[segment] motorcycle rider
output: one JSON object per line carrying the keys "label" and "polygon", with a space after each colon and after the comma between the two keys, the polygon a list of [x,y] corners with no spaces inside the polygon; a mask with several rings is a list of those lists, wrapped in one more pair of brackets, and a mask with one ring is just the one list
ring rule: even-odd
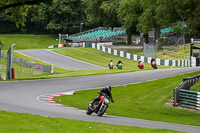
{"label": "motorcycle rider", "polygon": [[111,86],[106,86],[106,87],[99,90],[98,92],[99,96],[95,97],[93,101],[93,103],[92,101],[90,106],[94,106],[92,105],[99,100],[100,96],[102,96],[104,94],[108,95],[110,97],[111,101],[111,102],[115,102],[114,101],[112,97],[111,90]]}
{"label": "motorcycle rider", "polygon": [[156,61],[153,57],[151,60],[151,64],[152,68],[157,69],[158,69],[157,66]]}
{"label": "motorcycle rider", "polygon": [[112,58],[109,62],[108,67],[109,65],[109,69],[113,69],[114,64]]}
{"label": "motorcycle rider", "polygon": [[123,64],[121,60],[119,60],[116,66],[117,66],[118,69],[123,69],[121,68],[123,67],[119,68],[119,64]]}
{"label": "motorcycle rider", "polygon": [[138,68],[140,69],[144,69],[144,65],[142,61],[141,60],[140,58],[138,61]]}

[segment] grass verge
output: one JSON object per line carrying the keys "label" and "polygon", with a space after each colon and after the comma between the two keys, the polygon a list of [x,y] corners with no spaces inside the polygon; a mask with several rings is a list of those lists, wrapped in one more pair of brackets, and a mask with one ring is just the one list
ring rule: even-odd
{"label": "grass verge", "polygon": [[197,81],[194,86],[192,86],[190,90],[200,92],[200,81]]}
{"label": "grass verge", "polygon": [[[190,44],[186,44],[184,45],[180,45],[174,46],[176,45],[166,46],[162,48],[164,49],[158,49],[157,54],[157,58],[162,59],[176,60],[180,60],[180,56],[177,56],[176,54],[176,58],[174,54],[166,54],[168,55],[164,54],[166,55],[163,54],[163,50],[165,50],[173,52],[181,53],[190,54]],[[143,49],[134,49],[130,50],[125,50],[126,52],[134,54],[143,56]],[[195,50],[192,52],[198,53],[198,50],[193,49]],[[195,46],[200,47],[200,44],[195,44]]]}
{"label": "grass verge", "polygon": [[0,132],[5,133],[53,133],[57,132],[68,133],[78,133],[76,132],[83,133],[103,132],[108,133],[122,133],[126,132],[131,133],[139,133],[143,132],[156,133],[161,133],[159,132],[166,133],[175,133],[178,131],[174,131],[165,129],[154,129],[135,127],[130,127],[113,125],[90,122],[87,122],[75,120],[71,120],[62,118],[53,118],[45,117],[34,115],[27,114],[13,113],[4,111],[0,111]]}
{"label": "grass verge", "polygon": [[[113,60],[115,65],[114,70],[117,70],[116,63],[117,65],[118,60],[120,60],[124,63],[123,68],[121,71],[127,71],[125,70],[134,71],[138,71],[141,69],[138,69],[137,65],[137,61],[135,61],[120,57],[109,54],[92,48],[75,48],[73,49],[69,49],[57,50],[53,50],[54,52],[67,56],[83,61],[100,66],[107,68],[108,68],[108,63],[111,59]],[[144,63],[144,70],[153,70],[150,64],[146,63]],[[171,68],[172,67],[166,66],[158,66],[159,69],[167,68]]]}
{"label": "grass verge", "polygon": [[[181,83],[183,78],[198,74],[200,72],[193,72],[195,73],[186,74],[173,77],[166,78],[153,81],[140,83],[126,86],[113,87],[112,92],[115,103],[111,103],[107,111],[107,114],[111,115],[127,117],[143,119],[150,120],[166,122],[170,123],[174,123],[190,125],[200,126],[200,115],[197,113],[191,112],[187,110],[183,110],[175,108],[165,106],[165,103],[172,98],[173,93],[173,89],[177,87]],[[92,89],[94,90],[77,91],[74,95],[70,96],[63,96],[54,98],[55,101],[59,103],[59,98],[61,98],[61,104],[63,104],[74,107],[82,109],[86,109],[89,102],[93,100],[93,97],[98,96],[97,91],[100,89]]]}
{"label": "grass verge", "polygon": [[13,43],[17,43],[16,44],[14,47],[15,51],[17,49],[43,49],[48,47],[49,46],[58,44],[58,41],[56,41],[57,36],[53,35],[40,35],[24,34],[0,34],[0,40],[4,46],[2,49],[4,50],[8,50]]}
{"label": "grass verge", "polygon": [[[45,72],[41,72],[33,70],[32,70],[19,64],[13,62],[13,68],[15,68],[15,79],[19,80],[20,79],[25,79],[36,78],[44,76],[46,76],[49,74]],[[7,66],[7,59],[1,58],[1,63],[2,75],[6,80],[6,74],[7,68],[6,64]]]}

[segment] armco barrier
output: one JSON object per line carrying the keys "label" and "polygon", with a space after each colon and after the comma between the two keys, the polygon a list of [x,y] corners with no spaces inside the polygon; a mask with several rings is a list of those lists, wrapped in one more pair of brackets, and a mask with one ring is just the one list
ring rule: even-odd
{"label": "armco barrier", "polygon": [[[114,55],[122,57],[136,61],[138,61],[140,59],[142,62],[149,63],[150,65],[152,57],[149,57],[141,56],[129,53],[122,51],[117,50],[109,48],[106,47],[106,43],[105,42],[105,46],[100,45],[98,44],[92,43],[92,48],[108,53]],[[176,66],[189,67],[190,65],[190,61],[188,60],[172,60],[160,59],[156,58],[157,65],[172,66]],[[193,67],[196,66],[196,58],[192,57],[192,61],[191,62]]]}
{"label": "armco barrier", "polygon": [[[26,67],[36,69],[43,72],[53,73],[53,66],[40,64],[24,60],[20,58],[13,56],[13,61],[17,63]],[[0,53],[2,53],[2,57],[5,58],[7,58],[7,54],[3,52]]]}
{"label": "armco barrier", "polygon": [[200,92],[196,92],[187,90],[180,89],[180,105],[183,107],[195,109],[200,110]]}
{"label": "armco barrier", "polygon": [[174,102],[173,106],[177,106],[179,105],[183,107],[195,109],[200,110],[200,92],[198,92],[190,91],[191,86],[195,85],[195,83],[199,80],[200,76],[200,75],[196,75],[196,76],[185,78],[184,78],[182,83],[176,88],[174,89],[173,98],[173,104]]}

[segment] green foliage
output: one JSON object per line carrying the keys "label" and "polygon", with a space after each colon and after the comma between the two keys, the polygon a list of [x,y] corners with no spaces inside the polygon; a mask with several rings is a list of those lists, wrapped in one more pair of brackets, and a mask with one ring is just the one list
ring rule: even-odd
{"label": "green foliage", "polygon": [[40,4],[42,2],[49,2],[52,0],[1,0],[0,5],[0,11],[5,11],[5,13],[10,13],[11,15],[11,16],[15,22],[17,27],[19,27],[19,25],[20,25],[24,26],[26,21],[26,18],[29,6],[26,5],[31,5]]}
{"label": "green foliage", "polygon": [[120,0],[119,3],[119,7],[117,11],[118,12],[118,16],[123,25],[124,28],[129,28],[135,26],[135,24],[139,23],[138,22],[138,18],[141,14],[142,12],[142,8],[140,7],[141,3],[140,0]]}
{"label": "green foliage", "polygon": [[75,33],[79,31],[80,27],[80,23],[83,22],[84,18],[84,4],[82,0],[54,0],[52,6],[49,6],[45,4],[42,4],[38,9],[39,20],[36,16],[36,18],[35,22],[39,22],[40,25],[40,20],[42,20],[43,24],[46,27],[44,28],[48,30],[52,33],[59,33],[57,32],[64,33]]}
{"label": "green foliage", "polygon": [[117,11],[119,4],[119,0],[85,0],[85,4],[86,2],[88,5],[86,11],[88,22],[90,24],[96,24],[103,25],[107,27],[115,27],[120,25],[120,22],[118,18],[117,17]]}

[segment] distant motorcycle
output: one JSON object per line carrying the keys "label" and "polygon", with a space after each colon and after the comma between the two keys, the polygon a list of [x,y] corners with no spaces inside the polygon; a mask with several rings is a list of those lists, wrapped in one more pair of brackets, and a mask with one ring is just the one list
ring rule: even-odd
{"label": "distant motorcycle", "polygon": [[86,112],[87,115],[91,115],[93,112],[97,114],[98,116],[102,116],[106,111],[108,107],[109,101],[109,99],[107,95],[103,95],[101,96],[100,96],[99,100],[93,104],[93,107],[90,102],[90,104],[89,104],[87,109]]}
{"label": "distant motorcycle", "polygon": [[142,61],[140,59],[138,62],[138,68],[140,69],[144,69],[144,65]]}
{"label": "distant motorcycle", "polygon": [[156,61],[152,61],[152,65],[151,63],[152,68],[157,69],[158,69],[157,66]]}

